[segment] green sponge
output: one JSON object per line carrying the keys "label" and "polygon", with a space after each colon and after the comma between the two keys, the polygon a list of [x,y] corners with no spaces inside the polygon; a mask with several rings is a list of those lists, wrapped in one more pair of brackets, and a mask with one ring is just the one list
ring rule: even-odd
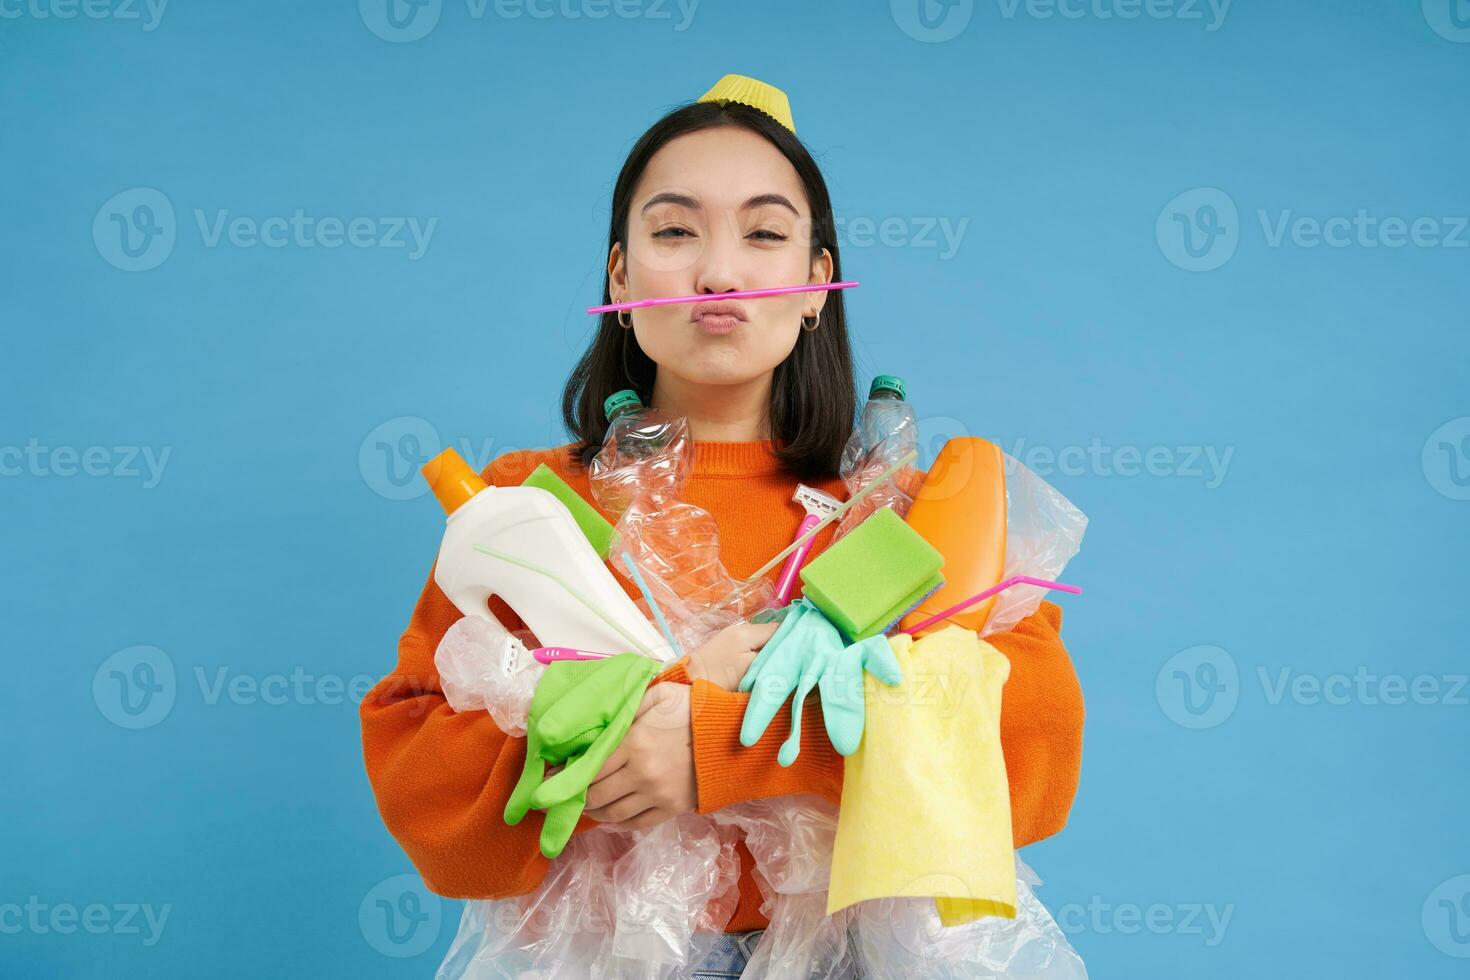
{"label": "green sponge", "polygon": [[881,507],[805,566],[800,573],[804,594],[853,642],[882,633],[943,584],[943,556],[889,507]]}
{"label": "green sponge", "polygon": [[612,525],[548,466],[543,462],[523,481],[522,485],[538,487],[551,493],[565,505],[598,555],[605,559],[610,548],[614,530]]}

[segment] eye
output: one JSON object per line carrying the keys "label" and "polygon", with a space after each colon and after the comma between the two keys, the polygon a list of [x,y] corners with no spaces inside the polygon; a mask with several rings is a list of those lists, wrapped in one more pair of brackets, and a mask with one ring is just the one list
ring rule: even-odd
{"label": "eye", "polygon": [[756,237],[766,241],[786,241],[788,237],[780,233],[767,229],[759,229],[751,233],[751,237]]}
{"label": "eye", "polygon": [[676,227],[667,227],[653,232],[653,237],[659,238],[693,237],[686,229]]}

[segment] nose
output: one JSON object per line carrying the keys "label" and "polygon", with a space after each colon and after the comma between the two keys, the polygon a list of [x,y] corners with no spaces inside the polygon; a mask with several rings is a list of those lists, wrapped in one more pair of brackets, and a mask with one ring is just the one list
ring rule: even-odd
{"label": "nose", "polygon": [[725,210],[717,213],[708,230],[705,247],[699,257],[695,273],[695,292],[700,293],[720,293],[741,289],[743,284],[738,265],[738,251],[741,243],[739,229],[733,215]]}

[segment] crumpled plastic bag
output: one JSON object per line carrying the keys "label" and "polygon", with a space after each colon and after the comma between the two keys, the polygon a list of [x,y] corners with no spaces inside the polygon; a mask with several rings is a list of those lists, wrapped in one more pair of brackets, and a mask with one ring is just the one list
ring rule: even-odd
{"label": "crumpled plastic bag", "polygon": [[873,980],[908,980],[911,976],[955,980],[962,978],[1009,978],[1023,980],[1086,980],[1087,972],[1084,963],[1032,889],[1042,882],[1017,854],[1016,860],[1018,905],[1015,919],[988,917],[963,925],[944,928],[932,899],[885,899],[858,904],[853,949],[863,963],[864,977]]}
{"label": "crumpled plastic bag", "polygon": [[698,814],[683,814],[644,832],[630,832],[605,825],[575,834],[534,892],[506,900],[467,901],[456,936],[435,977],[469,980],[584,980],[590,976],[612,980],[683,980],[692,976],[732,917],[738,900],[739,861],[734,830]]}
{"label": "crumpled plastic bag", "polygon": [[[1006,551],[1002,579],[1024,575],[1058,582],[1067,563],[1078,553],[1089,519],[1060,492],[1007,453],[1004,458],[1007,505],[1007,528]],[[999,593],[980,636],[1007,631],[1038,609],[1047,589],[1027,584],[1019,584]]]}
{"label": "crumpled plastic bag", "polygon": [[[606,825],[574,834],[535,892],[509,900],[467,902],[458,933],[437,975],[441,977],[491,978],[583,978],[592,976],[632,980],[679,980],[690,975],[706,957],[733,914],[738,900],[739,859],[736,850],[737,830],[689,812],[642,833]],[[436,648],[435,661],[447,701],[455,711],[487,710],[503,732],[523,738],[534,689],[546,668],[534,660],[521,639],[491,617],[464,617],[452,625]]]}
{"label": "crumpled plastic bag", "polygon": [[917,977],[951,980],[1086,980],[1085,966],[1032,888],[1041,882],[1017,854],[1017,914],[1014,920],[988,916],[960,926],[943,927],[933,898],[881,899],[861,902],[828,917],[826,891],[838,811],[831,803],[811,793],[741,803],[712,814],[716,821],[741,827],[757,867],[755,878],[764,898],[761,910],[770,920],[745,970],[749,975],[774,980],[847,980],[860,976],[874,980],[906,980]]}
{"label": "crumpled plastic bag", "polygon": [[942,927],[933,898],[884,899],[861,902],[828,917],[824,909],[838,809],[820,796],[801,794],[736,804],[709,815],[683,814],[641,834],[603,825],[574,835],[533,893],[511,899],[467,902],[454,940],[436,975],[439,980],[569,980],[595,976],[612,980],[688,980],[698,968],[733,915],[739,897],[737,841],[742,833],[755,862],[754,879],[763,896],[761,911],[769,920],[746,968],[747,975],[775,980],[908,980],[911,976],[968,980],[1086,980],[1086,968],[1032,888],[1040,881],[1017,855],[1017,915],[1013,920],[989,916],[961,926]]}
{"label": "crumpled plastic bag", "polygon": [[510,632],[497,619],[487,616],[464,616],[448,629],[436,648],[435,663],[446,699],[456,712],[487,709],[501,731],[514,736],[525,736],[527,719],[532,696],[545,667],[534,659],[522,638]]}

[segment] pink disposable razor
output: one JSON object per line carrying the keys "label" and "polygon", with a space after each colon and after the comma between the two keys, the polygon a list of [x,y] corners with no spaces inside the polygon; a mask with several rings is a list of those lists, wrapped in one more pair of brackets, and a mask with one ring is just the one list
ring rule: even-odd
{"label": "pink disposable razor", "polygon": [[612,653],[580,650],[575,648],[561,646],[535,647],[531,652],[535,660],[541,664],[548,665],[557,661],[579,661],[603,659],[617,655]]}
{"label": "pink disposable razor", "polygon": [[[840,502],[828,494],[799,483],[793,497],[806,510],[806,516],[799,526],[795,539],[800,538],[824,517],[836,511],[840,506]],[[791,554],[781,572],[772,601],[772,608],[778,608],[786,605],[793,590],[799,570],[815,541],[814,535],[803,543],[796,551]]]}

